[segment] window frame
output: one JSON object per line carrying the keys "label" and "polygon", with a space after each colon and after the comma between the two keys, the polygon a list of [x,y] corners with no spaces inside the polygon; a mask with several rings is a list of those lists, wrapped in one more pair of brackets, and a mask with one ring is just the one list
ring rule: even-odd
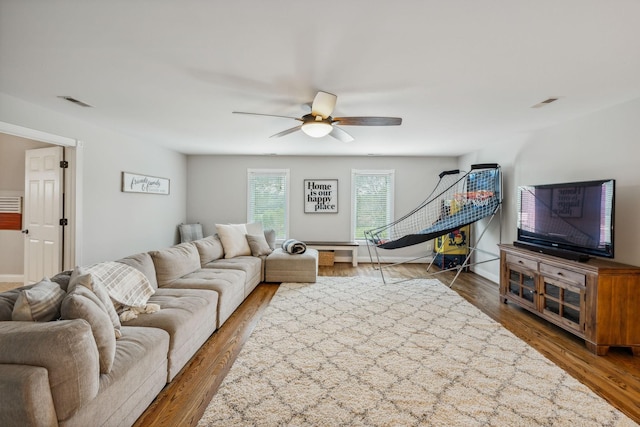
{"label": "window frame", "polygon": [[[251,185],[254,177],[261,176],[284,176],[285,182],[284,218],[284,236],[275,236],[278,241],[287,239],[290,233],[290,169],[262,168],[247,168],[247,180],[246,213],[247,223],[256,222],[253,217],[252,206],[253,194],[251,190]],[[262,224],[264,228],[269,228],[269,225]]]}
{"label": "window frame", "polygon": [[393,221],[394,216],[395,194],[395,169],[352,169],[351,174],[351,224],[350,235],[353,240],[360,242],[366,241],[364,237],[360,238],[356,236],[357,224],[356,225],[357,218],[356,177],[366,175],[387,176],[389,179],[387,193],[387,222],[384,224],[380,224],[377,226],[382,226],[388,224]]}

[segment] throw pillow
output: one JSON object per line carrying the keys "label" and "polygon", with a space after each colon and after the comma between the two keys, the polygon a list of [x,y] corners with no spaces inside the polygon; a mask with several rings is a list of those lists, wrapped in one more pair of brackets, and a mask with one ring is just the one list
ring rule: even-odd
{"label": "throw pillow", "polygon": [[252,223],[246,223],[245,226],[246,230],[246,234],[252,235],[256,235],[264,233],[263,232],[263,228],[262,223],[256,222]]}
{"label": "throw pillow", "polygon": [[233,258],[237,256],[246,256],[251,255],[251,250],[245,236],[247,233],[245,224],[216,224],[216,228],[220,237],[225,254],[225,258]]}
{"label": "throw pillow", "polygon": [[72,272],[71,270],[67,270],[59,273],[54,276],[50,279],[52,283],[53,282],[57,283],[60,287],[60,288],[66,292],[69,284],[70,279]]}
{"label": "throw pillow", "polygon": [[106,313],[109,317],[114,329],[115,337],[120,339],[121,335],[121,323],[113,303],[106,288],[104,286],[99,280],[91,274],[86,272],[82,267],[77,267],[71,275],[68,288],[68,293],[72,292],[77,286],[83,286],[93,292],[98,298],[102,304]]}
{"label": "throw pillow", "polygon": [[97,346],[99,355],[100,373],[109,373],[113,365],[116,348],[116,340],[112,323],[102,303],[96,295],[90,290],[83,286],[76,286],[67,295],[64,299],[61,306],[61,318],[64,320],[79,319],[83,319],[89,323]]}
{"label": "throw pillow", "polygon": [[17,321],[33,321],[44,322],[53,320],[59,317],[61,303],[66,293],[55,283],[51,282],[48,278],[44,279],[29,289],[21,291],[17,298],[12,311],[12,320]]}
{"label": "throw pillow", "polygon": [[275,230],[273,229],[266,229],[268,230],[264,230],[264,235],[267,242],[269,246],[272,250],[275,250],[276,234]]}
{"label": "throw pillow", "polygon": [[194,241],[195,240],[202,239],[203,237],[202,225],[198,223],[194,224],[180,224],[178,227],[181,239],[181,243]]}
{"label": "throw pillow", "polygon": [[200,257],[201,267],[213,261],[224,257],[224,250],[222,244],[218,235],[217,234],[193,242],[197,249]]}
{"label": "throw pillow", "polygon": [[263,234],[258,235],[246,235],[246,238],[250,247],[252,255],[258,257],[258,256],[269,255],[272,251],[267,242]]}

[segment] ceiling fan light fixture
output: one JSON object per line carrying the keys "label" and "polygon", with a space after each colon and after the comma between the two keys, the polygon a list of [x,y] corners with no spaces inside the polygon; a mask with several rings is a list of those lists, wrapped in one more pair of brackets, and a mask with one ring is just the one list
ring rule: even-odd
{"label": "ceiling fan light fixture", "polygon": [[311,105],[311,112],[300,117],[294,117],[270,114],[247,112],[234,111],[235,114],[244,114],[262,116],[279,117],[293,119],[302,123],[294,127],[283,131],[270,136],[270,138],[278,138],[302,130],[305,135],[315,138],[321,138],[325,136],[329,136],[341,142],[350,142],[355,139],[350,134],[334,124],[353,126],[385,126],[400,125],[403,118],[393,117],[359,116],[349,117],[331,117],[336,103],[337,96],[328,92],[318,91]]}
{"label": "ceiling fan light fixture", "polygon": [[333,130],[333,126],[329,123],[325,121],[309,121],[301,125],[301,130],[307,135],[315,138],[319,138],[328,135]]}

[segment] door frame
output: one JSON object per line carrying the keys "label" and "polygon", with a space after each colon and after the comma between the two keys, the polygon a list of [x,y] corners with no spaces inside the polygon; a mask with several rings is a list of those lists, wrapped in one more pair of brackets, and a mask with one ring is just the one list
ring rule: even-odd
{"label": "door frame", "polygon": [[68,270],[82,264],[82,243],[81,239],[82,221],[82,192],[83,150],[83,142],[75,139],[24,127],[0,121],[0,132],[20,137],[65,147],[65,160],[69,161],[69,166],[64,173],[64,185],[65,201],[64,214],[68,221],[68,225],[64,229],[63,237],[65,242],[63,255],[64,259],[63,269]]}

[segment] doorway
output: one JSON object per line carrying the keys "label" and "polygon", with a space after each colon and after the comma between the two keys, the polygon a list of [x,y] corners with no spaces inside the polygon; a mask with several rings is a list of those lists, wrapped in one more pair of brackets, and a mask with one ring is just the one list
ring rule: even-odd
{"label": "doorway", "polygon": [[[67,226],[59,226],[61,237],[58,248],[60,255],[59,262],[54,260],[55,270],[61,270],[72,269],[80,263],[81,246],[79,239],[79,227],[81,223],[79,175],[81,177],[82,146],[80,141],[6,123],[0,121],[0,137],[24,139],[24,153],[28,148],[39,147],[58,147],[58,151],[64,150],[64,159],[67,163],[67,167],[63,169],[64,182],[61,187],[60,201],[62,205],[60,210],[61,216],[57,220],[65,219]],[[22,282],[26,284],[41,279],[39,269],[29,267],[25,246],[29,244],[29,238],[27,233],[22,233],[19,238],[11,234],[9,241],[14,244],[6,244],[9,233],[3,233],[0,238],[4,239],[0,253],[4,255],[11,252],[11,257],[16,258],[17,254],[22,253],[21,260],[13,262],[12,267],[7,267],[6,263],[0,265],[0,282]],[[28,202],[28,192],[24,185],[26,181],[26,176],[16,177],[23,183],[22,192],[24,207]],[[23,231],[27,229],[23,214]],[[22,162],[23,166],[25,162],[24,156]],[[20,248],[15,242],[20,242]],[[22,265],[21,269],[15,265]]]}

